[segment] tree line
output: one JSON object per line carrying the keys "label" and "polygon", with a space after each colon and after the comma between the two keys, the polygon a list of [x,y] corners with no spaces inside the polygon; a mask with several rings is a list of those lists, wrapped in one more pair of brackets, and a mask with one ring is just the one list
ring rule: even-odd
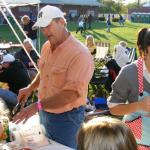
{"label": "tree line", "polygon": [[143,4],[139,1],[141,0],[137,0],[137,2],[131,3],[127,5],[124,4],[124,0],[114,0],[116,1],[112,0],[98,0],[101,4],[102,2],[102,5],[104,6],[100,7],[99,12],[101,13],[105,13],[120,14],[124,14],[128,12],[128,9],[133,9],[138,8]]}

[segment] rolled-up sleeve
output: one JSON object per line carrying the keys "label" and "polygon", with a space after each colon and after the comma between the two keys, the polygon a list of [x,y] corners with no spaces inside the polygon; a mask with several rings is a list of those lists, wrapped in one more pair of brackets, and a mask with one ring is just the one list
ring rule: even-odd
{"label": "rolled-up sleeve", "polygon": [[67,71],[67,75],[66,80],[67,80],[65,86],[64,85],[63,90],[70,90],[77,91],[80,96],[85,96],[83,95],[87,94],[88,84],[90,81],[93,74],[94,68],[94,63],[91,55],[87,53],[81,53],[75,57],[72,61]]}

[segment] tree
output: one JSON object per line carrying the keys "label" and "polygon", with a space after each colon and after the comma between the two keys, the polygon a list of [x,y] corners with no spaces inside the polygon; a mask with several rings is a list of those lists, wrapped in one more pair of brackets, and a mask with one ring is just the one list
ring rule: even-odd
{"label": "tree", "polygon": [[131,3],[127,5],[127,8],[130,9],[136,9],[140,7],[141,7],[141,3],[140,0],[138,0],[138,2]]}
{"label": "tree", "polygon": [[140,0],[138,0],[138,9],[140,6]]}
{"label": "tree", "polygon": [[116,0],[118,1],[110,0],[104,0],[102,1],[100,0],[98,1],[103,3],[103,5],[100,9],[100,13],[113,13],[117,14],[121,13],[119,14],[123,13],[127,13],[127,8],[125,5],[124,7],[123,0]]}

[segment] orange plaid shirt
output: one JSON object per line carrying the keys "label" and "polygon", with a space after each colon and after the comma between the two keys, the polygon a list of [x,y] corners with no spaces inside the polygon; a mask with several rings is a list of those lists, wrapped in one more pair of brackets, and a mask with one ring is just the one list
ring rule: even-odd
{"label": "orange plaid shirt", "polygon": [[41,100],[53,96],[63,90],[68,90],[77,91],[80,96],[80,97],[73,102],[59,108],[45,110],[45,111],[53,113],[61,113],[72,110],[73,108],[77,108],[82,105],[86,105],[86,100],[88,89],[88,84],[92,76],[94,69],[94,63],[91,55],[88,49],[71,35],[68,38],[52,52],[50,43],[49,41],[45,42],[45,43],[42,48],[41,57],[39,62],[40,76],[40,83],[38,89],[38,98]]}

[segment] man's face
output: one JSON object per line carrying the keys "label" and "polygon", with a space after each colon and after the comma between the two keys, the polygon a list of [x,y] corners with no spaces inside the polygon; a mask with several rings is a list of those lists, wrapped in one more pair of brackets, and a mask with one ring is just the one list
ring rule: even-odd
{"label": "man's face", "polygon": [[61,19],[59,20],[54,20],[46,27],[41,28],[41,30],[44,35],[50,42],[52,46],[57,46],[58,43],[59,45],[62,37],[63,37],[62,32],[64,28],[64,24],[62,20]]}
{"label": "man's face", "polygon": [[26,42],[25,44],[24,42],[24,46],[29,53],[32,49],[32,47],[29,42]]}
{"label": "man's face", "polygon": [[29,24],[30,20],[28,18],[24,18],[23,21],[23,25],[25,25]]}

